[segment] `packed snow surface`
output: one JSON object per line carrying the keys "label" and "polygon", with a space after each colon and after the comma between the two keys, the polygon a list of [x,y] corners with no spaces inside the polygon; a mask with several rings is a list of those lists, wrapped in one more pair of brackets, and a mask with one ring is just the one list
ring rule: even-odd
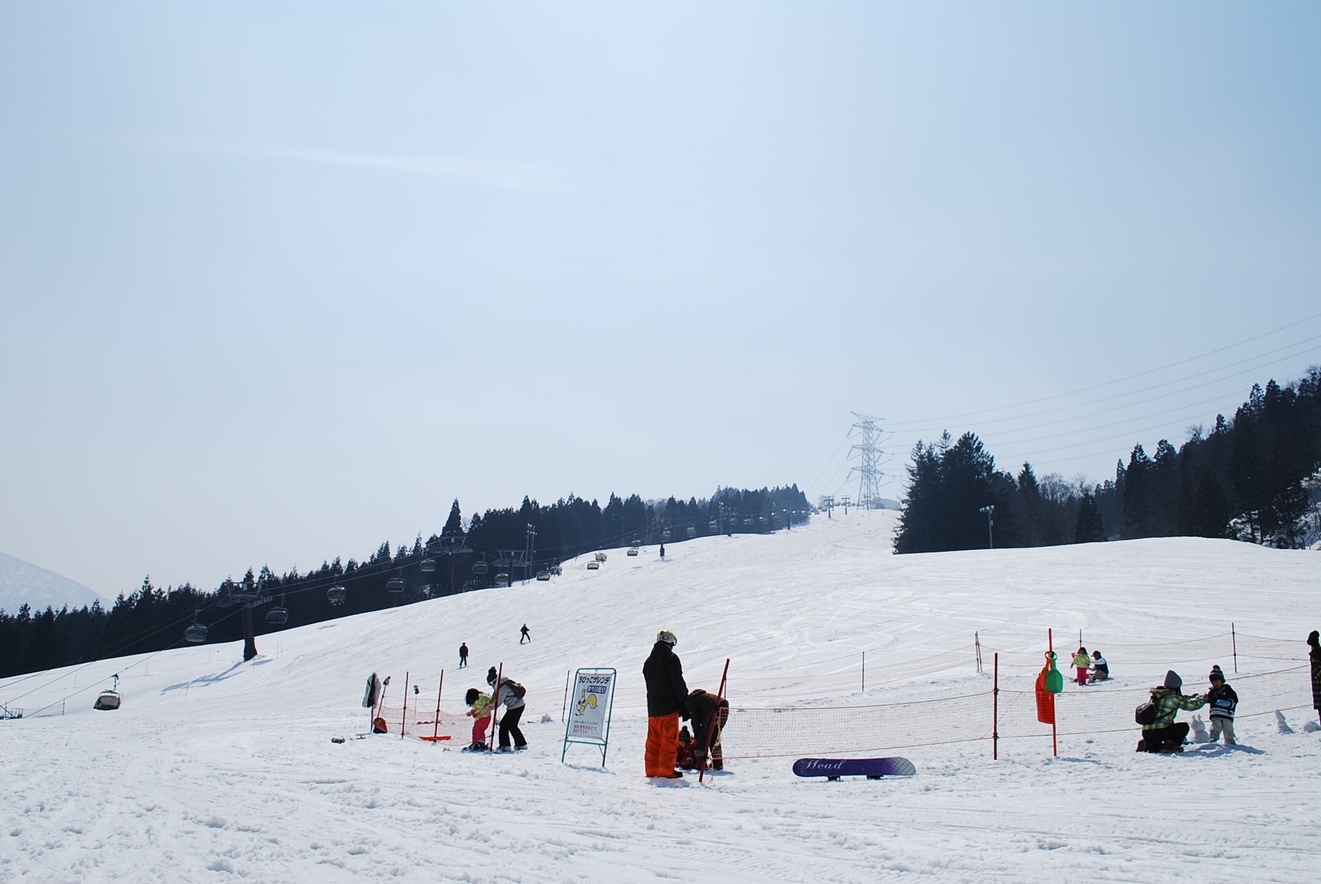
{"label": "packed snow surface", "polygon": [[[1130,711],[1108,731],[1062,737],[1054,758],[1049,737],[1001,740],[996,761],[987,740],[896,749],[917,765],[917,776],[880,781],[796,779],[788,757],[733,758],[719,775],[653,782],[642,775],[646,718],[641,666],[659,629],[674,630],[690,686],[716,688],[727,657],[734,706],[818,706],[827,729],[832,708],[988,693],[990,672],[978,673],[970,651],[974,633],[1006,661],[1039,660],[1050,627],[1065,658],[1081,629],[1089,646],[1135,647],[1236,633],[1296,640],[1296,660],[1238,660],[1245,674],[1302,665],[1307,631],[1321,625],[1321,555],[1183,538],[1038,549],[893,556],[894,512],[836,513],[790,532],[693,540],[629,557],[617,549],[597,572],[570,560],[556,579],[453,597],[258,636],[259,658],[243,664],[240,644],[187,646],[145,657],[110,660],[0,682],[0,702],[27,710],[23,719],[1,721],[0,881],[563,881],[874,882],[915,876],[936,881],[1299,881],[1312,877],[1321,848],[1321,734],[1303,728],[1317,713],[1296,706],[1283,712],[1290,734],[1270,714],[1241,718],[1238,748],[1199,746],[1180,756],[1137,755]],[[361,697],[369,673],[389,674],[396,701],[406,675],[433,698],[443,668],[445,711],[460,712],[462,693],[498,664],[528,687],[527,753],[479,756],[393,734],[369,736]],[[616,666],[620,680],[608,754],[574,745],[562,764],[564,687],[570,669]],[[1160,680],[1164,660],[1132,665],[1111,654],[1118,688],[1136,689]],[[1001,663],[1001,687],[1030,690],[1036,666]],[[117,672],[123,708],[106,713],[90,707]],[[1209,662],[1169,660],[1200,691]],[[459,643],[472,649],[469,669],[456,670]],[[866,652],[867,688],[854,683]],[[1307,672],[1300,670],[1298,691],[1307,703]],[[534,641],[518,644],[523,622]]]}

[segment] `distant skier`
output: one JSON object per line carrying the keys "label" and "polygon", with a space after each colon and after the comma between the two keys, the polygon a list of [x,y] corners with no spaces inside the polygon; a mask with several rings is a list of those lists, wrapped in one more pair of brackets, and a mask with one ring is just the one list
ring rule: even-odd
{"label": "distant skier", "polygon": [[672,651],[678,640],[670,630],[657,633],[655,644],[643,667],[643,673],[646,684],[648,715],[648,729],[645,748],[645,762],[646,776],[660,778],[680,778],[683,774],[674,768],[679,746],[678,736],[680,715],[686,719],[691,718],[687,705],[688,691],[683,677],[681,659]]}
{"label": "distant skier", "polygon": [[530,643],[531,641],[529,629],[525,622],[521,628],[520,645],[526,642]]}
{"label": "distant skier", "polygon": [[1307,642],[1310,647],[1309,656],[1310,661],[1313,702],[1314,707],[1318,712],[1318,718],[1321,719],[1321,633],[1314,629],[1308,636]]}
{"label": "distant skier", "polygon": [[659,548],[659,558],[664,561],[665,555],[665,548],[663,542]]}
{"label": "distant skier", "polygon": [[468,656],[469,651],[465,641],[460,645],[459,652],[459,668],[467,668]]}
{"label": "distant skier", "polygon": [[525,708],[524,698],[525,690],[522,686],[509,677],[500,677],[494,665],[488,671],[487,682],[493,689],[492,709],[497,710],[502,704],[505,708],[505,712],[498,722],[499,751],[510,751],[510,738],[513,737],[513,750],[520,751],[527,749],[527,742],[518,725]]}

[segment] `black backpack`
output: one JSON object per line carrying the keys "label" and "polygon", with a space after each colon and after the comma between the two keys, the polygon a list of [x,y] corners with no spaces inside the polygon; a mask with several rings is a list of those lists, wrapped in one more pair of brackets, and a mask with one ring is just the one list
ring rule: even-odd
{"label": "black backpack", "polygon": [[506,682],[507,685],[515,696],[520,699],[524,698],[526,693],[526,688],[512,679],[507,679]]}
{"label": "black backpack", "polygon": [[1143,703],[1136,707],[1135,712],[1135,722],[1140,725],[1146,726],[1155,723],[1158,717],[1158,709],[1155,703],[1149,701]]}

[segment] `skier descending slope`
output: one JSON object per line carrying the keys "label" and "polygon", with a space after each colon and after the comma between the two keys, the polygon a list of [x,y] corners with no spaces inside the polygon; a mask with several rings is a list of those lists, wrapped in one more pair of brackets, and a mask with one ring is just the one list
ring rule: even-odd
{"label": "skier descending slope", "polygon": [[675,769],[678,747],[678,733],[680,713],[685,719],[690,718],[687,706],[688,689],[684,680],[681,661],[673,651],[678,639],[671,631],[660,631],[652,650],[643,667],[643,674],[646,682],[648,714],[649,718],[645,754],[646,776],[661,778],[682,778],[682,773]]}

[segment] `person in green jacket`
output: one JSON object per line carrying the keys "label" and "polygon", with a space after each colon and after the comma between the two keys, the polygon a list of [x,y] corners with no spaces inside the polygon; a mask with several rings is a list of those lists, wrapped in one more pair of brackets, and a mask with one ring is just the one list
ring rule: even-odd
{"label": "person in green jacket", "polygon": [[1163,685],[1151,688],[1150,698],[1157,711],[1156,719],[1150,724],[1143,726],[1143,738],[1139,742],[1137,751],[1158,752],[1182,752],[1190,727],[1188,723],[1175,721],[1179,710],[1193,711],[1202,708],[1206,702],[1205,697],[1182,695],[1182,678],[1172,670],[1168,670]]}
{"label": "person in green jacket", "polygon": [[1080,647],[1074,656],[1072,661],[1076,671],[1077,684],[1086,686],[1088,671],[1091,661],[1086,647]]}

